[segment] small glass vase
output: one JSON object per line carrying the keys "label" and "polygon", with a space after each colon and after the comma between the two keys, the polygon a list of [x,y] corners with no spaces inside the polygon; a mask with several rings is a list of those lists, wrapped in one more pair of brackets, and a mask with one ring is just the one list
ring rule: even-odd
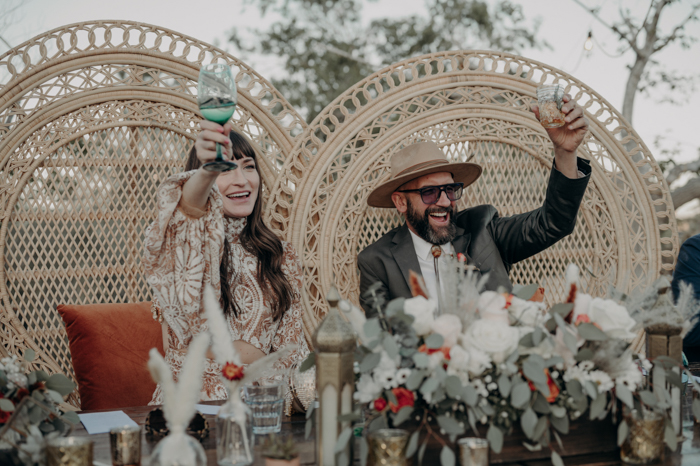
{"label": "small glass vase", "polygon": [[183,426],[177,426],[171,429],[171,433],[161,440],[155,447],[151,454],[149,462],[149,466],[207,466],[206,454],[201,444],[195,439],[185,433]]}
{"label": "small glass vase", "polygon": [[665,419],[661,414],[650,411],[648,411],[640,415],[636,410],[626,417],[630,431],[620,450],[621,460],[626,463],[639,465],[644,464],[649,464],[663,460],[665,449],[664,437],[665,423]]}
{"label": "small glass vase", "polygon": [[412,463],[406,457],[406,450],[408,445],[409,435],[408,431],[400,429],[380,429],[368,435],[369,450],[368,453],[367,466],[378,466],[382,465],[391,466],[407,466]]}
{"label": "small glass vase", "polygon": [[217,433],[216,440],[217,460],[218,466],[242,466],[252,464],[254,459],[254,441],[252,411],[239,399],[233,400],[230,395],[228,400],[220,409],[216,418],[216,425]]}

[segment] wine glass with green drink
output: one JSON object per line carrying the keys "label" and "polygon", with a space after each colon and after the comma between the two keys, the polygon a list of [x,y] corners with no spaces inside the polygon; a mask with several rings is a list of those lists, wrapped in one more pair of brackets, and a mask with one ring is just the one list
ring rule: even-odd
{"label": "wine glass with green drink", "polygon": [[[229,66],[225,64],[209,64],[203,66],[200,71],[198,83],[198,104],[203,117],[207,120],[215,122],[223,126],[231,117],[235,110],[237,102],[237,95],[236,86]],[[223,158],[221,145],[216,143],[216,157],[214,161],[204,164],[203,169],[220,172],[235,169],[237,164]]]}

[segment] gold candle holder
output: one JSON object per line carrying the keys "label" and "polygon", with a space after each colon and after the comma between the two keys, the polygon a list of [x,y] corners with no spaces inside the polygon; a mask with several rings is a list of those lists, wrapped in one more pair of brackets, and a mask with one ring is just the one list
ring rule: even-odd
{"label": "gold candle holder", "polygon": [[630,430],[627,438],[622,445],[620,453],[622,461],[631,464],[648,464],[663,460],[665,449],[664,437],[665,421],[662,415],[654,412],[646,412],[641,416],[635,411],[626,417]]}
{"label": "gold candle holder", "polygon": [[407,431],[400,429],[381,429],[368,435],[369,451],[368,453],[367,466],[408,466],[409,464],[406,454],[406,449],[408,444],[409,434]]}
{"label": "gold candle holder", "polygon": [[46,449],[47,466],[93,466],[93,443],[88,437],[63,437],[50,440],[47,444]]}
{"label": "gold candle holder", "polygon": [[113,466],[140,466],[141,460],[141,426],[124,426],[110,429],[110,449]]}
{"label": "gold candle holder", "polygon": [[489,445],[487,440],[485,439],[473,437],[467,437],[458,440],[457,444],[459,448],[460,462],[462,466],[488,466],[489,462]]}

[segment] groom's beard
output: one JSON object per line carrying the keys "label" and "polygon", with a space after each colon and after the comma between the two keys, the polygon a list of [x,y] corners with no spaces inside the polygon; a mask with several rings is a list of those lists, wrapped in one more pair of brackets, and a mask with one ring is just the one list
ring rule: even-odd
{"label": "groom's beard", "polygon": [[[406,199],[407,203],[406,221],[412,226],[417,235],[429,243],[436,245],[442,245],[450,242],[456,237],[456,226],[454,218],[454,208],[450,207],[443,207],[435,205],[427,208],[422,215],[416,210],[408,199]],[[449,214],[449,224],[439,227],[434,227],[430,224],[429,217],[430,213],[437,213],[440,212],[445,212]]]}

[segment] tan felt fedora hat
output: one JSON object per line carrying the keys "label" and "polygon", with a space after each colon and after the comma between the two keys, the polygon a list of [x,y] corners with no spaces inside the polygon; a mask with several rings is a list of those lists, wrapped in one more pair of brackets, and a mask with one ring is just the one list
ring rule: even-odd
{"label": "tan felt fedora hat", "polygon": [[434,142],[422,142],[406,146],[391,157],[391,178],[380,185],[371,192],[367,200],[367,204],[372,207],[393,208],[394,206],[391,196],[400,186],[412,180],[425,175],[441,172],[448,172],[452,174],[455,182],[463,182],[465,187],[476,181],[482,173],[481,165],[466,162],[450,163],[444,154]]}

